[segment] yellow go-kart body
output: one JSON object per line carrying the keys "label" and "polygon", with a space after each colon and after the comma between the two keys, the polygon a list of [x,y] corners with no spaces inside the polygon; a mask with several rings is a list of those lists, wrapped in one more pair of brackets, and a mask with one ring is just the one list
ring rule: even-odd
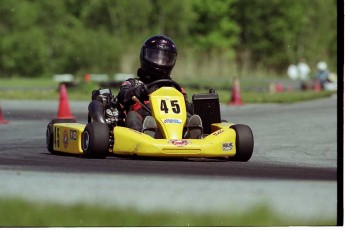
{"label": "yellow go-kart body", "polygon": [[[156,139],[144,133],[122,126],[116,126],[107,133],[103,133],[102,129],[98,130],[98,126],[104,127],[106,131],[106,124],[93,124],[98,122],[92,122],[87,125],[76,123],[54,123],[47,130],[47,147],[54,152],[60,152],[74,154],[85,154],[92,155],[92,152],[102,151],[107,147],[108,154],[142,156],[165,157],[184,157],[188,158],[193,157],[234,157],[238,152],[238,148],[237,144],[240,143],[236,138],[244,138],[238,135],[238,130],[233,128],[234,123],[222,122],[211,124],[210,128],[211,132],[200,139],[184,139],[183,134],[185,127],[187,118],[185,101],[182,93],[172,87],[162,87],[151,93],[149,97],[152,114],[162,135],[161,139]],[[246,145],[254,142],[251,135],[241,142]],[[248,161],[252,153],[253,146],[249,146],[249,158],[240,161]],[[103,146],[92,148],[91,145]],[[103,142],[103,144],[98,143]]]}
{"label": "yellow go-kart body", "polygon": [[[214,132],[202,139],[184,139],[180,138],[166,139],[155,139],[149,135],[124,127],[117,126],[113,129],[115,140],[114,145],[110,152],[110,153],[126,155],[151,156],[164,156],[187,157],[210,157],[233,156],[236,154],[236,135],[235,130],[229,128],[230,123],[218,123],[212,125],[212,129]],[[82,148],[82,136],[85,126],[84,124],[74,123],[54,123],[53,150],[57,152],[61,152],[73,154],[83,154],[84,152]]]}

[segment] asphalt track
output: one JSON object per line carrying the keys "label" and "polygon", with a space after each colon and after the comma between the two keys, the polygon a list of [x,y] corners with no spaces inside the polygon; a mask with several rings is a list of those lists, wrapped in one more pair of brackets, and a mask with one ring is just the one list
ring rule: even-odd
{"label": "asphalt track", "polygon": [[[285,105],[273,104],[258,105],[246,104],[241,107],[221,105],[222,118],[234,123],[248,124],[253,130],[255,143],[253,155],[249,162],[229,162],[218,159],[182,159],[122,158],[110,156],[105,159],[94,159],[65,155],[50,155],[45,146],[45,129],[49,121],[57,115],[58,101],[0,101],[4,117],[11,122],[5,125],[0,125],[0,196],[17,196],[36,201],[50,201],[69,204],[78,203],[87,203],[131,207],[141,210],[160,210],[165,209],[177,212],[191,211],[198,212],[231,212],[242,211],[258,206],[266,206],[291,219],[312,218],[331,218],[336,220],[338,196],[337,191],[337,97],[333,96],[329,98]],[[78,102],[70,101],[71,112],[80,123],[85,123],[88,102]]]}

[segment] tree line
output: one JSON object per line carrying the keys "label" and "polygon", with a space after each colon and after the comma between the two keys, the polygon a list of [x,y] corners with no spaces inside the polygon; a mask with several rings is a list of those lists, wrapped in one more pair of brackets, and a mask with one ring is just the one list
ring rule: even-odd
{"label": "tree line", "polygon": [[135,72],[139,64],[139,53],[142,43],[150,36],[157,34],[164,34],[170,37],[176,42],[178,49],[178,59],[175,74],[182,76],[208,75],[221,76],[232,74],[241,74],[258,70],[269,73],[284,74],[289,64],[298,62],[300,58],[304,58],[312,66],[322,59],[335,69],[337,58],[337,0],[174,0],[170,1],[156,0],[19,0],[0,0],[0,77],[19,76],[33,77],[48,76],[58,73],[82,74],[88,72],[98,73]]}

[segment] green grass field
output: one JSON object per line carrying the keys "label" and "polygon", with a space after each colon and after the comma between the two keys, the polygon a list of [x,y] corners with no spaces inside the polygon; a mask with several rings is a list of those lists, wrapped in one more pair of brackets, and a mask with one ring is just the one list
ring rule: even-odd
{"label": "green grass field", "polygon": [[217,213],[199,214],[184,212],[154,211],[156,212],[140,212],[132,208],[105,207],[79,204],[68,206],[50,203],[43,204],[39,203],[29,202],[19,199],[6,199],[2,198],[0,201],[0,227],[97,227],[162,227],[173,227],[228,226],[332,226],[336,225],[336,220],[319,218],[310,220],[296,220],[285,218],[262,206],[258,205],[246,212]]}
{"label": "green grass field", "polygon": [[[57,83],[50,79],[42,78],[37,79],[17,78],[10,78],[8,79],[0,79],[0,99],[12,99],[53,100],[57,100],[59,96],[58,83]],[[244,103],[291,103],[306,100],[310,100],[324,97],[328,97],[337,92],[325,91],[315,92],[311,90],[305,91],[296,90],[294,91],[288,91],[280,93],[271,93],[267,90],[263,91],[255,91],[241,90],[241,97]],[[93,83],[87,83],[81,82],[75,87],[68,88],[68,94],[69,100],[90,100],[92,90],[100,88],[99,84]],[[228,103],[231,98],[231,85],[229,85],[228,91],[224,85],[218,88],[214,87],[219,96],[221,103]],[[208,89],[194,89],[186,87],[185,89],[188,95],[190,101],[193,94],[198,93],[206,93]],[[243,80],[246,88],[260,85],[254,81],[250,81],[246,82]],[[118,92],[118,88],[112,88],[113,95]],[[205,81],[199,84],[206,85]]]}

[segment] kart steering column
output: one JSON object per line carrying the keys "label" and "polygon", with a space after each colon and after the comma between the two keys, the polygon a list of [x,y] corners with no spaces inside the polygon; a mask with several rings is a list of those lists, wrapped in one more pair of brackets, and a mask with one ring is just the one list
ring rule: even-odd
{"label": "kart steering column", "polygon": [[135,96],[133,96],[132,99],[133,100],[138,103],[148,112],[152,115],[152,113],[150,109],[143,103]]}

